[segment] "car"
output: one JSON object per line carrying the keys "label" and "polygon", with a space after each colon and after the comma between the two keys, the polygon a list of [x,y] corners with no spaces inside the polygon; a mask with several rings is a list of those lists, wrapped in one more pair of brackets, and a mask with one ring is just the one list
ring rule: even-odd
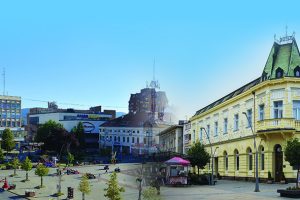
{"label": "car", "polygon": [[96,176],[95,175],[90,173],[86,173],[87,178],[90,179],[96,179]]}

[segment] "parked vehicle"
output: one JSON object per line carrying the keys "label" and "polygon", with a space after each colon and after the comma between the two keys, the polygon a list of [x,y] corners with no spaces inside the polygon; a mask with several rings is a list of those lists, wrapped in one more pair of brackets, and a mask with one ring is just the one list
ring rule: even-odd
{"label": "parked vehicle", "polygon": [[90,173],[86,173],[87,178],[90,179],[96,179],[96,176],[95,175]]}

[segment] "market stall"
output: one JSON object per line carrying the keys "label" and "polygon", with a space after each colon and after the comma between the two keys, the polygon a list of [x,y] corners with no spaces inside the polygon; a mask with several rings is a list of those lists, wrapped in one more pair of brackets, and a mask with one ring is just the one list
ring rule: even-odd
{"label": "market stall", "polygon": [[183,158],[178,157],[174,157],[164,163],[167,165],[166,176],[167,184],[172,185],[187,185],[188,183],[188,169],[190,165],[190,161],[182,159]]}

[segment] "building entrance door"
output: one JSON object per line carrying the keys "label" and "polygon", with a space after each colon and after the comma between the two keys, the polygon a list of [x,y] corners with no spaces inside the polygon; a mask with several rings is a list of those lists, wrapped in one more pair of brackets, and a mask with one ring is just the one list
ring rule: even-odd
{"label": "building entrance door", "polygon": [[215,157],[214,160],[214,175],[216,175],[217,177],[218,173],[218,157]]}
{"label": "building entrance door", "polygon": [[282,175],[283,171],[283,154],[281,145],[277,144],[277,146],[276,144],[274,148],[275,156],[275,182],[280,182],[281,180]]}

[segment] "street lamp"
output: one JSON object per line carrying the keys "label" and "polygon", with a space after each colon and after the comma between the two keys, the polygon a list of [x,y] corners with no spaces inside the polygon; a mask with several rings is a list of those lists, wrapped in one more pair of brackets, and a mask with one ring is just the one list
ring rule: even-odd
{"label": "street lamp", "polygon": [[211,165],[212,171],[211,176],[210,185],[213,185],[213,172],[214,174],[213,165],[213,154],[212,145],[210,141],[210,138],[205,128],[203,127],[200,128],[200,129],[205,131],[206,135],[210,145],[211,151],[212,164]]}
{"label": "street lamp", "polygon": [[250,120],[246,112],[244,112],[242,113],[246,116],[247,120],[252,132],[254,141],[254,147],[256,152],[255,159],[255,166],[256,168],[255,173],[255,177],[256,181],[255,188],[254,192],[260,192],[259,188],[259,184],[258,169],[258,152],[256,142],[256,136],[254,132],[252,127],[252,123],[250,123]]}

